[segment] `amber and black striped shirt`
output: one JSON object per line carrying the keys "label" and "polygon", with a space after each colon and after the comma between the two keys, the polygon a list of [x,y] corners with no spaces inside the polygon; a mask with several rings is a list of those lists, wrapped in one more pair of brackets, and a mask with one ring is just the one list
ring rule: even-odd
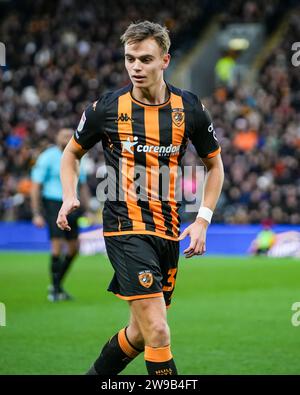
{"label": "amber and black striped shirt", "polygon": [[178,171],[187,146],[188,138],[192,141],[200,157],[207,158],[217,155],[220,150],[210,116],[195,94],[174,87],[168,84],[169,98],[166,102],[160,105],[149,105],[139,102],[131,96],[132,86],[131,84],[119,90],[104,94],[99,100],[87,107],[82,117],[74,136],[75,141],[84,149],[88,150],[98,142],[102,141],[108,173],[108,193],[103,212],[104,236],[135,233],[142,234],[154,234],[161,237],[174,240],[178,239],[180,220],[178,212],[180,205],[175,193],[178,186]]}

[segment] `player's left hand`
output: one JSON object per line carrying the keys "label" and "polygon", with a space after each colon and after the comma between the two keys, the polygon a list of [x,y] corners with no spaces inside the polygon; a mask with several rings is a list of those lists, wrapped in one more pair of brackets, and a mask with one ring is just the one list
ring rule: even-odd
{"label": "player's left hand", "polygon": [[183,240],[188,234],[190,237],[190,244],[188,248],[184,250],[185,258],[189,258],[195,255],[203,255],[206,251],[206,234],[209,223],[205,220],[201,218],[197,218],[194,223],[187,227],[180,236],[178,240]]}
{"label": "player's left hand", "polygon": [[67,216],[72,212],[80,207],[80,203],[78,199],[76,198],[72,198],[74,199],[69,199],[64,201],[58,214],[57,220],[56,223],[58,227],[62,230],[66,230],[70,232],[71,228],[68,223]]}

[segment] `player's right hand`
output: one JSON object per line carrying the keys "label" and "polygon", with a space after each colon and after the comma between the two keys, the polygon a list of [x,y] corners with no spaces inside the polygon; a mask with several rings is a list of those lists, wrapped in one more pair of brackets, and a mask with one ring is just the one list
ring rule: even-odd
{"label": "player's right hand", "polygon": [[72,198],[74,199],[69,199],[64,201],[58,214],[57,220],[56,222],[57,226],[62,230],[66,230],[70,232],[71,228],[68,223],[67,217],[70,213],[74,211],[80,207],[80,203],[78,199],[76,198]]}
{"label": "player's right hand", "polygon": [[44,227],[45,225],[45,221],[42,215],[38,214],[35,214],[33,217],[32,221],[34,225],[40,228]]}

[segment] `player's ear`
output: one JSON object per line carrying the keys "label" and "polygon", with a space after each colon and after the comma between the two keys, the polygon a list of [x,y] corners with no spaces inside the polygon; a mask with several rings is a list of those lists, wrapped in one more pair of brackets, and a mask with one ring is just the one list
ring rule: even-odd
{"label": "player's ear", "polygon": [[163,70],[167,69],[167,68],[169,65],[171,57],[172,56],[168,53],[169,54],[164,54],[163,57],[163,63],[162,68]]}

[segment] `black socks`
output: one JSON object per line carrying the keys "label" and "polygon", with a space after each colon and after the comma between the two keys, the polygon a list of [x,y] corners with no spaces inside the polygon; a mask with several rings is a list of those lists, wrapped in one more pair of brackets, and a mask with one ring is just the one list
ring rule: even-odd
{"label": "black socks", "polygon": [[87,373],[87,375],[116,375],[122,371],[142,350],[138,350],[128,341],[125,328],[123,328],[120,332],[112,337],[105,345],[102,350],[100,355],[91,368]]}
{"label": "black socks", "polygon": [[61,257],[52,255],[51,258],[51,267],[50,265],[51,273],[51,277],[54,290],[54,292],[59,292],[60,290],[60,275],[61,263],[60,258]]}
{"label": "black socks", "polygon": [[147,370],[149,375],[176,375],[178,374],[172,354],[171,355],[170,345],[166,345],[168,346],[156,348],[147,346],[145,348],[145,359]]}
{"label": "black socks", "polygon": [[61,283],[63,279],[70,267],[75,255],[69,256],[71,255],[67,255],[65,258],[61,259],[61,257],[52,255],[51,258],[51,277],[54,290],[54,292],[60,292],[61,290]]}
{"label": "black socks", "polygon": [[59,275],[59,279],[60,283],[61,283],[63,279],[70,267],[73,260],[75,256],[76,255],[66,255],[61,264],[60,274]]}

